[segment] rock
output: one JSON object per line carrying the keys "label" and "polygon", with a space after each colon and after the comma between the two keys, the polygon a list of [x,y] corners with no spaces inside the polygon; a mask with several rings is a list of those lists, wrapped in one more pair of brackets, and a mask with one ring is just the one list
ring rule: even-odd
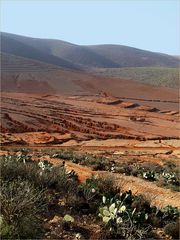
{"label": "rock", "polygon": [[82,237],[80,233],[77,233],[75,236],[75,240],[83,239],[82,238]]}
{"label": "rock", "polygon": [[49,221],[49,224],[58,225],[59,221],[61,221],[61,218],[58,216],[54,216],[54,218]]}

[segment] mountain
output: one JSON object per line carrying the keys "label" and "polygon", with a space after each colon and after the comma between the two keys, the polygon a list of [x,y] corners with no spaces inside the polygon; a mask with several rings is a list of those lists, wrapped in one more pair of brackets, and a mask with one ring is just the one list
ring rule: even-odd
{"label": "mountain", "polygon": [[[32,48],[38,51],[38,52],[41,51],[41,53],[50,55],[55,57],[56,58],[64,59],[64,61],[68,62],[74,65],[85,66],[107,67],[118,67],[119,65],[110,60],[109,60],[102,56],[97,54],[93,51],[89,50],[88,48],[63,41],[59,40],[45,39],[32,38],[6,33],[2,33],[2,36],[9,38],[14,41],[27,46],[27,48]],[[9,44],[3,44],[7,47],[5,48],[10,48]],[[15,54],[20,55],[16,52],[11,51],[11,54]],[[8,50],[10,49],[5,49],[4,53],[5,52],[9,52]],[[2,37],[2,45],[4,41]],[[43,59],[39,59],[37,60],[41,60]],[[26,57],[28,57],[27,54]]]}
{"label": "mountain", "polygon": [[[149,52],[128,47],[111,45],[93,46],[81,46],[58,40],[42,39],[32,38],[6,33],[1,33],[1,91],[8,92],[42,93],[53,94],[68,94],[72,95],[99,94],[103,92],[109,95],[126,98],[140,98],[150,100],[153,95],[153,99],[161,99],[164,101],[173,99],[177,100],[178,96],[177,85],[177,66],[179,62],[177,58],[162,54]],[[166,67],[160,69],[156,66],[151,68],[152,62],[155,65],[166,65]],[[150,64],[144,68],[139,69],[137,65]],[[135,67],[122,68],[125,64],[131,66],[134,62]],[[168,66],[171,66],[168,71],[164,71]],[[150,61],[142,60],[142,56]],[[172,87],[175,89],[163,88],[166,87]],[[168,72],[168,80],[165,78]]]}
{"label": "mountain", "polygon": [[179,65],[179,61],[173,56],[172,56],[165,54],[152,52],[139,49],[131,47],[119,45],[113,45],[105,44],[107,45],[102,45],[88,46],[88,48],[94,51],[98,54],[107,58],[120,65],[118,66],[121,67],[178,67]]}
{"label": "mountain", "polygon": [[175,55],[173,56],[180,60],[180,55]]}
{"label": "mountain", "polygon": [[16,35],[11,34],[1,33],[1,52],[14,55],[23,57],[27,58],[44,62],[49,64],[53,64],[59,66],[63,68],[76,69],[77,69],[74,64],[67,61],[66,60],[59,57],[54,56],[51,54],[41,51],[41,49],[39,49],[35,48],[24,42],[24,44],[22,41],[18,40],[18,38],[21,39],[21,37],[15,38]]}
{"label": "mountain", "polygon": [[36,60],[19,56],[10,54],[8,53],[1,52],[0,56],[1,60],[1,72],[20,72],[18,73],[25,72],[36,72],[42,71],[44,72],[57,70],[62,68],[56,65],[50,64]]}
{"label": "mountain", "polygon": [[179,67],[179,61],[176,57],[165,54],[157,53],[152,52],[130,47],[119,45],[109,45],[111,44],[102,45],[82,46],[59,40],[47,39],[32,38],[8,33],[1,33],[1,51],[7,53],[29,58],[64,67],[73,69],[78,68],[109,68],[132,67]]}

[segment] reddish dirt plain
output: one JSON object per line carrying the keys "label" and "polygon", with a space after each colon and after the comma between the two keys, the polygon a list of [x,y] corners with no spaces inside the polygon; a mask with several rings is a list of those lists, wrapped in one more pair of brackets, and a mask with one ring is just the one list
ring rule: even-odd
{"label": "reddish dirt plain", "polygon": [[108,96],[105,97],[97,95],[91,96],[69,96],[37,95],[18,93],[2,93],[1,100],[1,131],[3,134],[6,145],[8,142],[31,144],[36,143],[43,144],[47,143],[55,144],[72,139],[78,141],[97,139],[103,140],[108,139],[136,139],[140,140],[169,139],[178,139],[180,130],[179,119],[179,112],[168,110],[166,111],[152,107],[137,104]]}

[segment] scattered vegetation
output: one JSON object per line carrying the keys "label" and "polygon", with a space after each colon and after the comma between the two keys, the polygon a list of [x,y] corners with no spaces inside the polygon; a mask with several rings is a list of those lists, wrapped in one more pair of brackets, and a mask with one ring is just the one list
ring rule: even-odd
{"label": "scattered vegetation", "polygon": [[37,188],[41,189],[48,188],[53,188],[56,190],[68,193],[72,191],[74,183],[75,182],[73,178],[77,179],[77,175],[76,177],[73,173],[72,175],[68,172],[65,171],[64,167],[60,165],[58,166],[54,166],[46,161],[33,161],[28,158],[28,161],[25,160],[27,159],[23,157],[11,156],[2,157],[0,162],[1,172],[1,178],[5,181],[12,181],[18,178],[19,177],[24,180],[26,180],[34,184]]}
{"label": "scattered vegetation", "polygon": [[125,68],[104,68],[93,70],[94,71],[97,73],[95,74],[111,77],[119,78],[137,80],[146,83],[158,86],[163,86],[170,87],[174,88],[179,87],[179,72],[178,68],[174,68],[156,67],[127,67]]}
{"label": "scattered vegetation", "polygon": [[146,209],[140,209],[132,208],[131,205],[133,202],[132,196],[132,192],[130,191],[115,198],[108,199],[107,200],[105,196],[103,196],[103,207],[99,207],[99,217],[102,218],[103,224],[104,222],[105,227],[109,229],[111,237],[113,238],[120,239],[141,239],[146,236],[147,238],[147,233],[150,229],[150,225],[146,224],[148,217],[148,213],[146,213]]}
{"label": "scattered vegetation", "polygon": [[75,163],[77,163],[83,165],[90,166],[93,170],[98,171],[104,170],[116,173],[124,173],[127,175],[131,175],[136,177],[140,177],[148,181],[152,181],[157,182],[158,186],[163,186],[169,188],[174,191],[179,191],[180,189],[180,177],[179,170],[177,166],[171,162],[167,162],[163,166],[156,164],[139,164],[135,163],[129,164],[130,163],[126,164],[115,163],[115,161],[105,158],[107,157],[93,155],[91,154],[81,154],[81,155],[76,153],[72,150],[70,151],[66,151],[62,150],[57,153],[52,154],[52,157],[58,158],[66,160],[70,160]]}
{"label": "scattered vegetation", "polygon": [[58,151],[58,153],[52,155],[52,157],[57,158],[63,159],[66,160],[70,160],[74,163],[81,164],[81,165],[92,166],[90,167],[94,170],[105,170],[107,171],[111,169],[111,165],[112,165],[108,159],[102,156],[98,156],[91,154],[85,153],[87,154],[78,154],[71,150],[71,151],[66,150],[68,151],[60,150],[62,151]]}
{"label": "scattered vegetation", "polygon": [[179,191],[180,189],[180,177],[179,173],[178,168],[175,164],[171,163],[164,164],[164,166],[161,166],[157,164],[140,164],[135,163],[131,164],[124,164],[118,167],[117,167],[116,171],[119,172],[125,173],[127,175],[131,175],[136,177],[140,177],[146,180],[151,181],[156,181],[159,185],[164,186],[170,188],[174,191]]}
{"label": "scattered vegetation", "polygon": [[32,161],[31,158],[22,152],[17,156],[2,156],[0,161],[1,175],[1,190],[0,194],[1,206],[1,234],[2,238],[14,239],[29,238],[36,238],[42,234],[41,230],[42,218],[45,213],[47,213],[48,205],[56,199],[57,193],[68,198],[77,190],[78,182],[73,173],[72,177],[62,166],[54,166],[46,161]]}
{"label": "scattered vegetation", "polygon": [[1,180],[1,191],[0,195],[1,207],[1,237],[3,238],[10,239],[36,238],[41,235],[41,231],[40,224],[42,220],[41,217],[42,212],[46,209],[47,206],[46,191],[41,191],[35,188],[34,185],[25,180],[20,179],[22,178],[18,178],[12,181],[5,181]]}
{"label": "scattered vegetation", "polygon": [[160,209],[151,206],[149,201],[142,195],[136,196],[132,195],[132,191],[128,191],[128,192],[115,195],[115,196],[109,199],[103,196],[102,201],[102,205],[99,209],[99,216],[102,220],[105,228],[109,229],[110,237],[114,239],[143,239],[149,237],[152,232],[151,231],[153,227],[163,227],[168,228],[168,225],[173,223],[171,222],[178,218],[179,214],[177,209],[170,206]]}
{"label": "scattered vegetation", "polygon": [[167,235],[172,236],[173,239],[179,239],[179,223],[177,220],[176,222],[172,222],[168,224],[164,227],[164,231]]}
{"label": "scattered vegetation", "polygon": [[112,177],[100,177],[92,176],[92,177],[86,180],[86,182],[85,182],[80,185],[79,186],[79,195],[82,196],[91,212],[92,212],[96,213],[98,209],[101,202],[102,197],[104,194],[108,197],[110,197],[116,195],[118,192],[119,194],[119,189],[114,186],[114,181]]}
{"label": "scattered vegetation", "polygon": [[[92,223],[100,229],[97,239],[143,239],[148,238],[155,239],[156,235],[152,237],[152,230],[158,227],[165,230],[164,231],[173,237],[178,237],[178,231],[177,233],[179,212],[177,208],[170,206],[160,209],[151,205],[150,201],[142,195],[134,196],[130,190],[126,192],[121,192],[121,189],[117,188],[112,177],[101,177],[93,176],[82,183],[79,182],[76,174],[66,170],[63,164],[53,165],[46,161],[32,160],[30,152],[24,150],[16,152],[17,155],[1,156],[0,166],[1,168],[1,190],[0,194],[1,206],[0,225],[1,223],[1,239],[23,239],[42,238],[46,237],[56,239],[80,239],[89,238],[95,228],[88,230]],[[60,152],[59,157],[65,159],[69,158],[82,163],[85,155],[82,158],[74,153]],[[86,164],[94,163],[96,157],[92,155],[87,155],[88,157],[84,160]],[[113,165],[113,172],[117,167]],[[81,225],[85,221],[87,226]]]}

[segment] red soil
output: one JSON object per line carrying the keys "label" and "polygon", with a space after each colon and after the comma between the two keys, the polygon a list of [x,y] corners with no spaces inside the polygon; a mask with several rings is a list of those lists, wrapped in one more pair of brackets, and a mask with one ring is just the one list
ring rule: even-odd
{"label": "red soil", "polygon": [[6,143],[21,142],[27,144],[43,144],[48,143],[55,144],[64,142],[73,139],[78,141],[94,139],[147,139],[164,139],[179,138],[180,127],[179,122],[178,112],[167,111],[163,113],[159,110],[149,107],[122,101],[109,97],[90,96],[84,97],[80,96],[72,97],[64,96],[38,95],[14,93],[3,93],[1,99],[1,131],[3,134],[3,142]]}

